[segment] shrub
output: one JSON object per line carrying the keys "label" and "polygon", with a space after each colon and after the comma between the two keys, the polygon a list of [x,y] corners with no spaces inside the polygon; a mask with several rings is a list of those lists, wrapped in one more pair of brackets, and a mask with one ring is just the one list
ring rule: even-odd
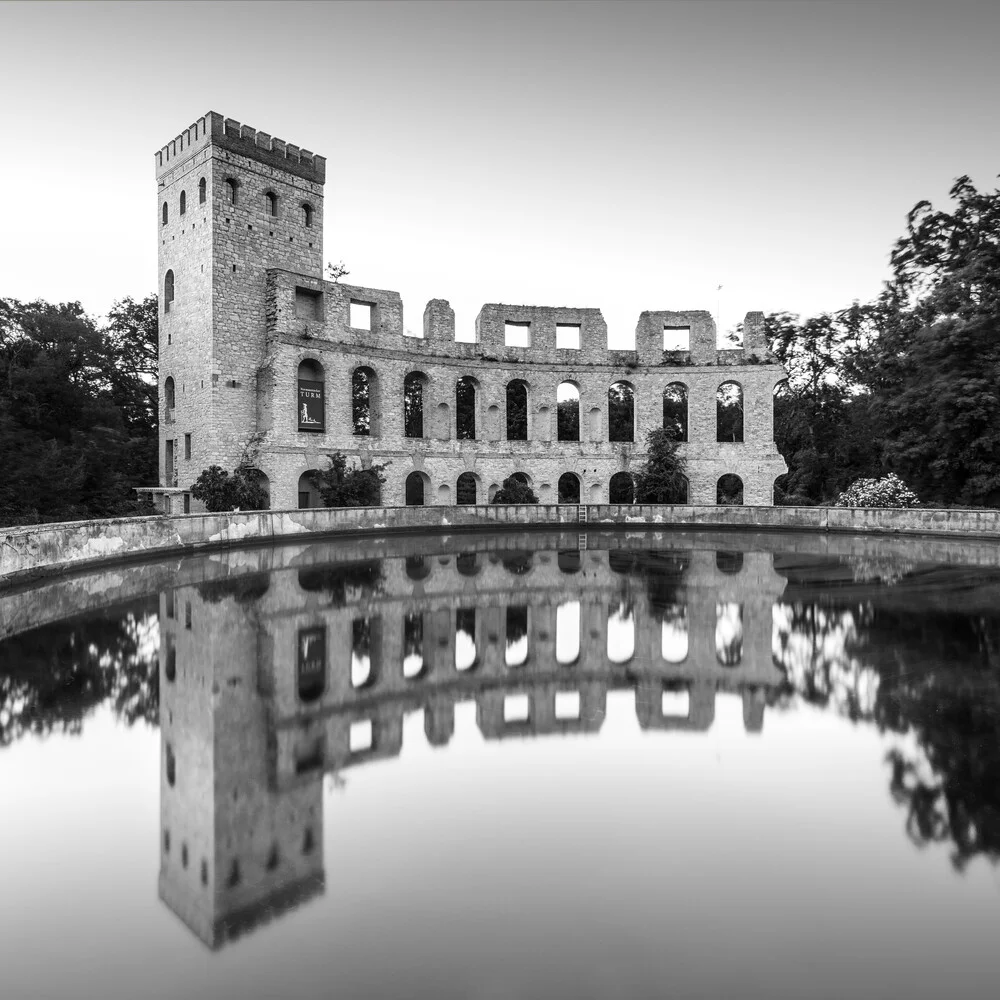
{"label": "shrub", "polygon": [[386,480],[383,474],[386,464],[373,464],[367,469],[354,466],[347,468],[347,457],[343,453],[337,452],[328,456],[331,464],[329,468],[313,475],[311,480],[326,507],[347,507],[378,506],[381,502],[381,489]]}
{"label": "shrub", "polygon": [[208,512],[226,512],[236,510],[263,510],[269,507],[269,498],[267,492],[260,484],[256,470],[246,466],[239,466],[232,475],[218,465],[212,465],[201,473],[191,488],[191,495],[196,499],[201,501]]}
{"label": "shrub", "polygon": [[535,504],[539,502],[531,487],[518,478],[512,476],[505,479],[500,489],[495,493],[491,504]]}
{"label": "shrub", "polygon": [[896,474],[890,474],[880,479],[861,479],[856,481],[836,499],[834,506],[843,507],[910,508],[919,506],[918,498]]}

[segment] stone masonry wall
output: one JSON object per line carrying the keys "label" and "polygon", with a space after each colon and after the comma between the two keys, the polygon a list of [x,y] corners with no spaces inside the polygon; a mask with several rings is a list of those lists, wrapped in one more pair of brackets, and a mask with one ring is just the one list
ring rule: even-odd
{"label": "stone masonry wall", "polygon": [[[717,351],[715,323],[705,311],[645,311],[638,317],[635,351],[608,350],[606,323],[599,309],[485,304],[476,320],[476,343],[455,343],[454,313],[445,299],[430,300],[423,315],[423,337],[404,337],[403,304],[397,292],[322,280],[323,198],[325,159],[211,111],[156,154],[161,308],[161,392],[168,376],[174,380],[176,406],[161,411],[161,486],[170,487],[164,461],[168,441],[174,442],[176,486],[183,491],[212,463],[231,470],[247,454],[266,477],[272,509],[297,507],[303,473],[325,467],[329,453],[340,451],[359,464],[389,463],[382,503],[404,505],[407,475],[420,474],[426,504],[454,505],[458,476],[472,473],[478,502],[486,502],[509,474],[523,472],[543,502],[557,500],[559,477],[569,472],[579,480],[581,502],[608,502],[611,476],[635,471],[644,461],[647,431],[662,424],[662,390],[680,382],[688,391],[688,441],[680,447],[687,461],[690,503],[715,505],[717,481],[727,472],[741,477],[746,505],[770,505],[774,480],[787,469],[773,442],[773,389],[786,375],[765,346],[761,313],[747,313],[744,349]],[[298,430],[298,373],[303,360],[321,366],[326,397],[324,430],[320,433]],[[716,392],[723,381],[737,381],[743,390],[744,442],[716,442]],[[608,387],[620,380],[632,386],[636,398],[633,442],[609,441]],[[362,365],[375,373],[371,434],[353,433],[351,375]],[[516,378],[528,384],[528,441],[506,440],[506,385]],[[557,387],[568,380],[580,392],[580,441],[557,441]],[[407,438],[403,426],[403,379],[415,371],[424,375],[423,437]],[[476,385],[476,439],[457,439],[456,383],[468,376]],[[687,350],[664,351],[664,329],[681,327],[691,331]],[[557,347],[560,326],[578,328],[578,347]],[[505,344],[506,324],[520,325],[528,346]],[[371,310],[365,330],[351,325],[352,303]],[[162,291],[167,270],[174,272],[174,299],[167,312]],[[186,192],[187,212],[179,215],[180,191]],[[206,202],[199,201],[200,180],[206,183]],[[191,458],[185,459],[185,435],[190,435]]]}

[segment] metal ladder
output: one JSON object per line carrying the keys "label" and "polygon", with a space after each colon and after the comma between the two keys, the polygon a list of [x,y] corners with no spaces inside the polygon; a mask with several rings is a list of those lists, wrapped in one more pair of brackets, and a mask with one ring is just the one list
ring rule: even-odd
{"label": "metal ladder", "polygon": [[[588,521],[588,508],[584,505],[578,505],[578,523],[582,525],[586,525]],[[587,550],[587,533],[581,532],[578,536],[578,550]]]}

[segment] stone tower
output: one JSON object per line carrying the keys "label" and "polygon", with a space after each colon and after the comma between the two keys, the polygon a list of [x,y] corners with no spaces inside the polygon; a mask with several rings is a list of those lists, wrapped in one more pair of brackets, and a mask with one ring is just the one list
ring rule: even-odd
{"label": "stone tower", "polygon": [[210,111],[155,154],[157,189],[160,409],[160,485],[182,493],[212,463],[232,470],[257,429],[257,371],[265,362],[265,273],[270,267],[321,278],[322,268],[324,158]]}

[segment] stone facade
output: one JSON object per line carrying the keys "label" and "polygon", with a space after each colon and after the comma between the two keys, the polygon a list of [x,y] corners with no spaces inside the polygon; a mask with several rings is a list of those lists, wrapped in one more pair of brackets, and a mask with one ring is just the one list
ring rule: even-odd
{"label": "stone facade", "polygon": [[[560,476],[573,474],[582,503],[608,503],[611,476],[635,471],[643,462],[646,433],[663,422],[663,390],[677,382],[686,389],[688,436],[681,448],[687,462],[690,504],[716,504],[718,479],[727,473],[740,476],[747,505],[771,504],[774,480],[787,469],[773,442],[773,390],[787,375],[767,349],[761,312],[746,314],[743,348],[717,350],[715,321],[705,311],[646,311],[638,317],[635,351],[608,350],[606,324],[599,309],[486,304],[475,321],[476,342],[455,342],[454,314],[446,300],[430,300],[423,314],[423,337],[405,336],[402,301],[396,292],[324,281],[322,274],[324,159],[211,112],[157,153],[160,305],[161,309],[161,487],[183,495],[204,468],[216,463],[230,470],[245,456],[265,475],[274,510],[316,504],[303,474],[326,466],[326,456],[338,450],[359,464],[389,463],[382,503],[404,505],[408,475],[419,474],[426,504],[455,504],[458,476],[469,472],[476,483],[476,502],[485,503],[508,475],[521,471],[543,502],[557,502]],[[723,382],[736,382],[742,390],[743,441],[717,442],[717,391]],[[632,441],[610,441],[609,388],[620,381],[630,385],[634,400]],[[579,393],[579,441],[557,440],[557,389],[569,381]],[[527,440],[507,439],[507,386],[514,379],[527,384]],[[422,382],[422,436],[407,437],[404,422],[404,379],[415,372]],[[475,387],[475,437],[460,437],[455,386],[466,377]],[[300,382],[322,383],[323,409],[314,430],[300,429]],[[352,390],[354,372],[363,367],[371,373],[370,407],[359,434]],[[688,350],[665,350],[664,330],[688,330]],[[504,330],[514,324],[528,345],[508,346]],[[556,346],[560,324],[579,342],[577,347]]]}

